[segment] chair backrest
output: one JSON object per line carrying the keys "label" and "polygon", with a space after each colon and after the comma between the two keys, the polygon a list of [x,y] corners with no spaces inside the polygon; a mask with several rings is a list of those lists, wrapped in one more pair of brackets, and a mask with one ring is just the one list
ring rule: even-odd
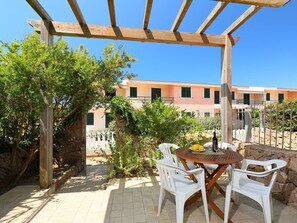
{"label": "chair backrest", "polygon": [[162,152],[163,158],[170,158],[172,160],[172,164],[176,165],[177,167],[178,165],[178,160],[176,156],[172,154],[171,149],[171,148],[178,149],[179,147],[178,145],[170,143],[162,143],[161,145],[160,143],[158,147],[161,152]]}
{"label": "chair backrest", "polygon": [[178,149],[179,147],[178,145],[170,143],[161,143],[163,144],[159,144],[159,146],[158,146],[163,155],[164,158],[168,157],[172,157],[170,155],[172,154],[171,149],[171,148]]}
{"label": "chair backrest", "polygon": [[[264,167],[265,171],[263,172],[256,172],[254,176],[263,177],[267,176],[271,174],[272,174],[269,185],[267,187],[268,190],[271,191],[273,185],[276,179],[279,170],[287,165],[287,162],[283,160],[275,159],[265,161],[251,160],[244,159],[242,163],[242,168],[246,170],[248,165],[259,165]],[[249,175],[248,172],[247,175]]]}
{"label": "chair backrest", "polygon": [[161,186],[168,191],[174,194],[175,194],[176,190],[174,182],[174,176],[176,176],[177,171],[180,171],[181,169],[171,164],[170,158],[165,158],[161,160],[155,160],[157,167],[160,179]]}
{"label": "chair backrest", "polygon": [[219,148],[224,149],[228,149],[228,148],[232,149],[232,151],[236,152],[237,150],[236,146],[233,144],[228,143],[224,142],[219,142]]}
{"label": "chair backrest", "polygon": [[[232,151],[236,152],[237,150],[236,146],[232,144],[224,142],[218,142],[218,147],[222,149],[225,149],[229,148],[233,150]],[[212,142],[207,142],[209,143],[204,144],[204,147],[210,147],[212,146]]]}
{"label": "chair backrest", "polygon": [[270,192],[271,190],[273,185],[276,179],[278,173],[280,169],[286,166],[287,164],[287,162],[283,160],[274,159],[272,160],[266,161],[268,165],[265,166],[267,170],[265,170],[272,173],[273,171],[273,174],[268,187],[269,187]]}

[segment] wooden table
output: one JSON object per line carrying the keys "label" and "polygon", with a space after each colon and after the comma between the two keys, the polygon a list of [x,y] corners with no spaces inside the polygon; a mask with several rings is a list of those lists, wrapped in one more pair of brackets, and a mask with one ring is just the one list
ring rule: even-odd
{"label": "wooden table", "polygon": [[[190,170],[186,163],[186,160],[194,162],[199,164],[205,171],[206,181],[206,185],[207,199],[208,203],[221,219],[224,219],[224,214],[212,200],[211,201],[210,195],[215,186],[219,192],[225,197],[225,192],[220,186],[217,182],[219,178],[225,171],[228,166],[232,164],[240,162],[244,158],[239,153],[227,150],[220,150],[224,153],[219,155],[217,154],[207,154],[202,152],[197,154],[192,152],[188,147],[183,147],[176,150],[176,155],[178,156],[186,170]],[[208,172],[204,165],[205,164],[218,164],[218,167],[211,173]],[[186,206],[190,204],[197,200],[201,195],[201,193],[195,195],[186,202]],[[192,180],[196,181],[195,177],[191,176]],[[233,223],[229,218],[228,222]]]}

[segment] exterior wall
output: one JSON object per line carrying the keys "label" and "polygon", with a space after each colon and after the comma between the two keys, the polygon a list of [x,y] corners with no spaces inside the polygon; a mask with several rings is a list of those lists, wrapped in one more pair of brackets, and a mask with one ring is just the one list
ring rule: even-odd
{"label": "exterior wall", "polygon": [[[174,104],[179,110],[184,110],[187,112],[193,112],[197,114],[202,114],[209,113],[211,115],[220,111],[221,105],[214,103],[214,92],[219,91],[221,97],[221,86],[219,85],[187,83],[154,81],[142,81],[134,80],[123,83],[123,88],[118,88],[115,95],[121,95],[125,97],[130,97],[130,87],[137,87],[137,98],[129,98],[135,108],[138,108],[142,107],[144,101],[151,101],[151,88],[161,88],[161,96],[165,102],[170,103],[172,99]],[[232,90],[235,94],[235,97],[232,103],[233,109],[244,109],[250,105],[243,104],[244,92],[250,92],[250,101],[253,106],[254,103],[259,104],[266,101],[266,93],[270,93],[270,101],[273,102],[278,101],[278,94],[283,92],[285,100],[290,99],[297,99],[297,89],[288,89],[266,88],[255,87],[237,86],[233,86]],[[91,110],[90,112],[94,112],[94,125],[90,126],[89,124],[87,127],[87,131],[93,130],[104,129],[105,127],[105,116],[103,108],[95,111]],[[191,98],[181,98],[181,87],[191,87]],[[204,88],[210,88],[210,98],[204,98]]]}
{"label": "exterior wall", "polygon": [[291,100],[295,99],[296,101],[297,97],[297,92],[288,92],[287,95],[287,99],[290,100]]}
{"label": "exterior wall", "polygon": [[86,125],[86,129],[87,133],[89,131],[93,131],[101,129],[105,129],[105,114],[104,109],[98,109],[96,110],[91,110],[88,112],[93,113],[94,113],[94,125]]}
{"label": "exterior wall", "polygon": [[[195,105],[199,104],[210,105],[214,104],[214,99],[213,90],[214,89],[210,88],[210,98],[204,98],[204,87],[191,87],[191,98],[182,98],[181,95],[181,87],[189,87],[187,86],[175,86],[174,89],[174,96],[173,94],[175,104],[180,104]],[[205,87],[208,88],[210,87]]]}
{"label": "exterior wall", "polygon": [[125,97],[129,96],[128,93],[130,93],[126,90],[128,89],[122,88],[118,88],[116,91],[116,95],[120,95]]}
{"label": "exterior wall", "polygon": [[128,85],[127,92],[127,96],[130,96],[130,87],[137,87],[137,96],[140,97],[151,97],[151,89],[154,88],[161,88],[161,96],[164,97],[168,97],[172,96],[170,94],[171,90],[171,86],[166,85],[148,84],[132,83]]}
{"label": "exterior wall", "polygon": [[[276,90],[274,90],[267,93],[270,93],[270,101],[274,101],[274,102],[278,101],[278,95],[281,93],[285,94],[284,95],[284,100],[287,100],[288,98],[288,92]],[[297,99],[297,95],[296,93],[296,97]]]}

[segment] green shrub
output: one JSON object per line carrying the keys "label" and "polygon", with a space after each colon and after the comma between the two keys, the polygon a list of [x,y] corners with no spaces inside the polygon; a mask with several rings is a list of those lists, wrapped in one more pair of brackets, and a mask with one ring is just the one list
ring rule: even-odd
{"label": "green shrub", "polygon": [[219,116],[215,116],[213,117],[199,117],[197,120],[198,123],[204,128],[208,130],[221,129],[221,117]]}
{"label": "green shrub", "polygon": [[289,131],[296,132],[297,130],[297,121],[296,123],[297,117],[297,100],[292,100],[294,101],[284,101],[281,103],[275,103],[267,104],[265,107],[266,112],[265,110],[266,115],[265,122],[266,127],[273,129],[278,129],[276,130],[281,131],[283,126],[285,131]]}
{"label": "green shrub", "polygon": [[143,170],[144,160],[141,149],[142,148],[135,144],[133,142],[132,136],[128,135],[122,135],[121,138],[117,138],[114,146],[111,145],[111,155],[109,156],[106,155],[105,158],[108,160],[104,163],[109,165],[109,175],[110,177],[119,176],[132,176],[135,174],[141,174]]}

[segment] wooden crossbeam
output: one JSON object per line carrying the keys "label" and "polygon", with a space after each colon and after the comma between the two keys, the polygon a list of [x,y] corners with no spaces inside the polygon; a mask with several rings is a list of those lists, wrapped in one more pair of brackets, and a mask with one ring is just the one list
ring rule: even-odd
{"label": "wooden crossbeam", "polygon": [[[138,28],[129,28],[117,27],[94,25],[87,25],[83,26],[77,23],[56,22],[52,21],[50,28],[50,32],[52,35],[65,36],[72,36],[94,38],[99,38],[119,40],[126,40],[146,42],[155,42],[164,43],[179,44],[190,45],[215,46],[221,47],[225,45],[225,36],[219,35],[200,34],[196,33],[176,32],[167,31],[159,30],[152,30],[148,29],[146,30]],[[29,20],[28,23],[36,30],[34,31],[40,32],[40,20]],[[231,37],[234,45],[239,39],[239,37]]]}
{"label": "wooden crossbeam", "polygon": [[189,8],[192,2],[192,0],[184,0],[182,4],[178,13],[177,17],[176,17],[171,29],[172,32],[176,32],[178,29],[181,23]]}
{"label": "wooden crossbeam", "polygon": [[86,24],[86,22],[80,9],[77,3],[77,0],[68,0],[68,2],[77,20],[80,24]]}
{"label": "wooden crossbeam", "polygon": [[219,15],[224,9],[228,4],[228,2],[218,2],[214,8],[198,29],[197,32],[198,33],[204,33],[207,29],[212,23]]}
{"label": "wooden crossbeam", "polygon": [[153,1],[154,0],[146,0],[146,5],[143,24],[143,29],[147,29],[148,27],[150,17]]}
{"label": "wooden crossbeam", "polygon": [[35,11],[41,18],[46,20],[51,21],[53,20],[49,15],[47,12],[38,1],[39,0],[26,0],[27,2]]}
{"label": "wooden crossbeam", "polygon": [[236,30],[251,17],[262,8],[261,6],[257,6],[253,5],[254,6],[250,6],[241,16],[226,29],[222,34],[223,35],[229,35],[233,33]]}
{"label": "wooden crossbeam", "polygon": [[288,3],[291,0],[215,0],[218,1],[229,2],[236,3],[245,4],[261,6],[273,7],[275,8],[280,7]]}
{"label": "wooden crossbeam", "polygon": [[115,13],[114,0],[108,0],[109,13],[110,15],[111,24],[114,28],[116,25],[116,17]]}

